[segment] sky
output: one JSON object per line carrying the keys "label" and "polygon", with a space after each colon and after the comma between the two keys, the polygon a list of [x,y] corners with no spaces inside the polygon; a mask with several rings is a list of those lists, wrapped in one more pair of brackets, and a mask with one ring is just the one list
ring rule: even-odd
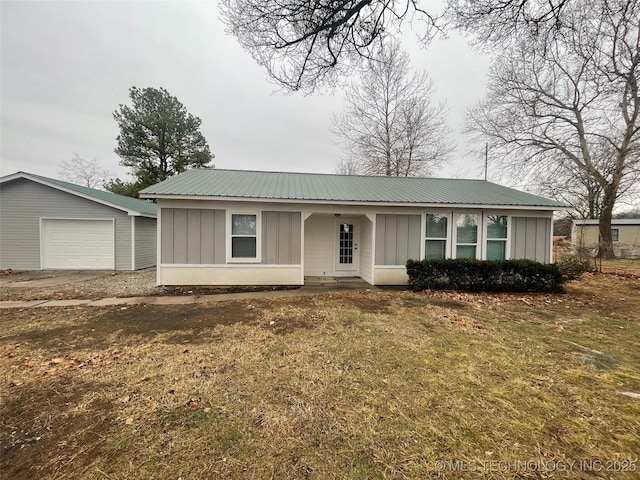
{"label": "sky", "polygon": [[[226,34],[216,2],[73,1],[12,2],[3,0],[0,4],[0,175],[6,175],[21,171],[58,178],[59,163],[76,155],[96,160],[114,176],[125,177],[128,171],[114,152],[118,128],[112,114],[120,104],[127,104],[130,86],[164,88],[202,121],[201,130],[215,156],[215,168],[327,173],[334,173],[342,151],[331,131],[332,117],[343,109],[343,89],[311,95],[282,93],[232,36]],[[425,50],[415,40],[417,32],[405,28],[402,42],[416,69],[425,70],[432,78],[435,90],[434,101],[447,103],[453,135],[458,147],[450,163],[436,176],[481,178],[483,161],[470,155],[462,133],[465,111],[484,97],[489,59],[474,52],[460,36],[434,41]]]}

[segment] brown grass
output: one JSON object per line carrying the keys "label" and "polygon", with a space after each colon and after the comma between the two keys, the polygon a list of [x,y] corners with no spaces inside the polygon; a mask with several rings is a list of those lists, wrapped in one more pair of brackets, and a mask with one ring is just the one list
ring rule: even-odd
{"label": "brown grass", "polygon": [[[546,478],[545,473],[527,467],[504,472],[505,465],[528,462],[553,467],[549,460],[595,461],[624,472],[587,472],[577,464],[561,478],[638,478],[640,443],[640,402],[620,392],[640,392],[640,280],[597,273],[572,284],[564,295],[493,295],[442,293],[425,295],[406,292],[347,293],[203,306],[5,310],[0,341],[0,383],[2,410],[0,475],[4,478],[436,478]],[[465,466],[480,470],[475,472],[450,471]]]}

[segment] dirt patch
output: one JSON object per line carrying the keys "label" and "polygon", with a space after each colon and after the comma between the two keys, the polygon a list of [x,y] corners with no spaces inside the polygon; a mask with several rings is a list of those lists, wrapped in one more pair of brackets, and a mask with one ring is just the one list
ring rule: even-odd
{"label": "dirt patch", "polygon": [[61,377],[48,379],[12,387],[3,392],[3,400],[0,410],[0,446],[2,453],[0,457],[0,469],[3,478],[40,478],[46,474],[51,475],[53,468],[63,467],[65,463],[72,460],[77,468],[90,462],[99,453],[101,444],[99,439],[107,436],[112,426],[114,418],[111,403],[103,400],[91,400],[90,392],[94,392],[100,388],[97,384],[79,381],[71,377]]}
{"label": "dirt patch", "polygon": [[5,270],[0,270],[0,277],[4,277],[6,276],[22,274],[23,272],[24,271],[9,269],[3,269]]}
{"label": "dirt patch", "polygon": [[363,313],[389,313],[401,307],[415,308],[427,305],[427,301],[409,294],[406,298],[374,293],[351,294],[347,293],[326,293],[321,295],[284,298],[260,299],[249,301],[230,301],[203,305],[193,304],[169,306],[140,304],[134,306],[49,308],[49,317],[61,320],[43,324],[32,320],[45,316],[43,311],[32,309],[15,310],[5,315],[5,321],[29,325],[13,335],[4,336],[0,338],[11,343],[22,342],[48,351],[53,355],[64,354],[69,348],[96,349],[104,348],[133,339],[145,341],[163,333],[163,342],[176,343],[198,343],[210,341],[210,336],[217,326],[225,326],[237,324],[260,325],[280,333],[285,333],[301,328],[313,328],[333,310],[353,310]]}
{"label": "dirt patch", "polygon": [[[23,342],[35,347],[48,350],[54,354],[63,353],[71,346],[84,349],[97,349],[109,347],[116,342],[134,338],[147,340],[159,334],[175,333],[175,337],[166,337],[168,341],[174,340],[179,343],[186,341],[198,341],[202,331],[213,329],[218,325],[229,325],[235,323],[253,323],[256,315],[243,301],[221,302],[207,309],[195,304],[174,306],[138,305],[123,307],[111,307],[96,309],[96,315],[87,314],[87,310],[80,308],[57,308],[53,315],[68,317],[70,321],[57,326],[31,325],[35,328],[2,338],[9,342]],[[13,321],[19,322],[22,317],[26,320],[42,313],[31,310],[23,310],[13,314]]]}

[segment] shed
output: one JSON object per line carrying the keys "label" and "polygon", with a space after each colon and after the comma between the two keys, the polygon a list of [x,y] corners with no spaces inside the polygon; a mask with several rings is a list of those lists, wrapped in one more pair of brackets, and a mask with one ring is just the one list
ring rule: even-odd
{"label": "shed", "polygon": [[0,178],[0,269],[36,270],[41,269],[86,269],[135,270],[154,266],[156,262],[156,206],[152,202],[123,196],[25,172],[17,173]]}
{"label": "shed", "polygon": [[[613,248],[615,255],[619,258],[640,258],[640,218],[630,219],[612,219],[611,225],[611,229]],[[574,220],[572,228],[572,244],[574,252],[580,254],[597,255],[600,240],[599,225],[599,219],[587,219],[583,220]]]}

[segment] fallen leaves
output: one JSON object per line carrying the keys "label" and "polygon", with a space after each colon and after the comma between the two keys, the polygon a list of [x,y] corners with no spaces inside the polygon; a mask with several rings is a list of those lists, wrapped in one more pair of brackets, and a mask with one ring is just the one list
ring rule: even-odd
{"label": "fallen leaves", "polygon": [[[114,366],[124,362],[130,362],[135,359],[138,359],[136,355],[130,352],[126,352],[122,349],[114,349],[103,352],[90,354],[86,357],[82,357],[74,355],[68,355],[49,358],[43,358],[23,357],[20,362],[11,367],[15,370],[20,370],[27,371],[32,375],[36,377],[52,376],[63,374],[71,370],[89,370],[93,368]],[[144,381],[149,380],[150,377],[141,379]],[[16,356],[14,355],[7,355],[10,357]]]}
{"label": "fallen leaves", "polygon": [[535,294],[483,293],[451,291],[443,291],[425,290],[420,293],[430,298],[449,301],[455,301],[469,303],[476,306],[487,307],[491,308],[501,306],[505,304],[522,304],[533,307],[546,306],[568,305],[578,303],[588,305],[589,301],[573,295],[565,294]]}

